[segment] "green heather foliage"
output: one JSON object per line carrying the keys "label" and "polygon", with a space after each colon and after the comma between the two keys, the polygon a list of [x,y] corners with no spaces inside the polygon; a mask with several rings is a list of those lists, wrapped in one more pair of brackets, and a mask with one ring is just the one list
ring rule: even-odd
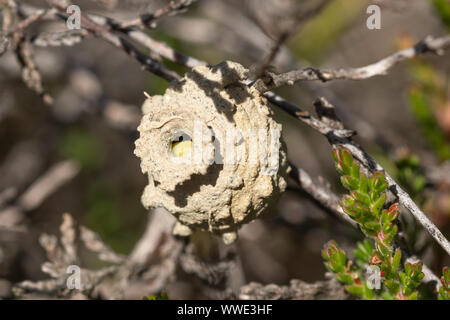
{"label": "green heather foliage", "polygon": [[409,72],[413,83],[408,91],[408,99],[411,110],[421,127],[425,138],[441,161],[450,160],[450,144],[440,126],[436,117],[438,110],[446,104],[447,98],[447,81],[445,75],[430,64],[420,59],[417,59],[410,62]]}
{"label": "green heather foliage", "polygon": [[439,290],[439,294],[438,299],[441,300],[450,300],[450,270],[448,267],[444,267],[443,270],[443,274],[441,278],[442,286]]}
{"label": "green heather foliage", "polygon": [[426,179],[420,168],[420,160],[418,156],[413,154],[410,154],[403,156],[396,160],[397,175],[398,182],[407,190],[409,195],[416,201],[423,202],[423,192],[426,186]]}
{"label": "green heather foliage", "polygon": [[426,88],[420,87],[415,87],[410,90],[409,95],[410,106],[414,115],[422,127],[424,135],[438,156],[442,160],[446,160],[450,159],[450,145],[439,126],[436,119],[431,106],[431,100],[433,96],[427,92]]}
{"label": "green heather foliage", "polygon": [[166,292],[162,291],[161,293],[157,295],[153,295],[145,296],[141,299],[144,300],[169,300],[169,298]]}
{"label": "green heather foliage", "polygon": [[[395,240],[398,230],[396,223],[399,211],[397,202],[385,208],[387,185],[384,172],[377,172],[370,176],[362,173],[358,162],[354,160],[351,154],[343,148],[333,150],[333,155],[337,169],[341,176],[341,183],[350,192],[341,199],[341,207],[359,226],[367,239],[358,244],[354,254],[356,258],[355,262],[348,259],[344,251],[338,247],[337,243],[333,241],[327,243],[322,253],[326,268],[333,273],[340,282],[346,285],[345,287],[348,292],[363,299],[417,299],[420,281],[424,276],[421,262],[413,264],[403,262],[401,249],[395,247]],[[379,268],[381,279],[379,288],[370,288],[364,276],[369,266],[375,266]]]}

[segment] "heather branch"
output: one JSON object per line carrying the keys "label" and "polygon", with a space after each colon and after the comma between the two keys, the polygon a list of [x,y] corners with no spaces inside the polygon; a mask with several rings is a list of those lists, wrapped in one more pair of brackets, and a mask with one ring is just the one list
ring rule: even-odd
{"label": "heather branch", "polygon": [[[207,63],[190,56],[185,55],[173,49],[163,42],[154,39],[144,32],[136,29],[125,29],[121,27],[121,22],[114,19],[92,14],[87,14],[85,15],[98,25],[107,29],[108,31],[120,33],[127,36],[147,48],[152,52],[171,61],[190,68],[201,65],[207,65]],[[19,7],[20,12],[25,16],[33,15],[37,10],[41,10],[28,5],[24,5]],[[46,13],[45,18],[50,19],[59,19],[62,17],[55,11],[51,11],[51,10]],[[77,35],[80,37],[86,37],[85,33],[81,32]],[[64,20],[68,17],[64,16]]]}
{"label": "heather branch", "polygon": [[[450,242],[446,239],[442,233],[429,219],[426,215],[414,202],[411,198],[395,181],[387,172],[386,175],[386,180],[388,183],[390,188],[398,198],[400,203],[410,211],[410,212],[447,253],[450,255]],[[384,171],[384,169],[360,147],[356,145],[348,139],[344,139],[329,137],[330,143],[336,146],[340,145],[345,148],[366,167],[372,171]]]}
{"label": "heather branch", "polygon": [[300,168],[296,168],[293,164],[290,164],[291,168],[291,176],[296,180],[303,191],[322,207],[335,215],[355,228],[359,228],[358,227],[357,223],[353,220],[344,212],[339,204],[339,197],[330,190],[318,184],[314,183],[312,179],[308,173],[304,170]]}
{"label": "heather branch", "polygon": [[53,99],[46,91],[43,86],[42,82],[42,78],[34,60],[32,46],[28,39],[22,38],[18,43],[15,51],[17,59],[21,65],[22,71],[22,78],[26,85],[40,95],[46,104],[53,104]]}
{"label": "heather branch", "polygon": [[[135,297],[136,293],[132,291],[134,287],[139,290],[140,294],[157,293],[164,289],[170,279],[174,276],[179,258],[184,248],[184,243],[177,240],[169,234],[171,223],[161,223],[156,219],[149,219],[149,228],[153,233],[146,232],[139,242],[131,255],[127,257],[116,253],[94,232],[82,226],[76,227],[75,222],[70,214],[64,214],[60,229],[61,233],[60,239],[53,235],[41,234],[40,243],[47,255],[48,261],[42,265],[42,271],[48,274],[51,278],[37,282],[25,281],[19,283],[12,289],[16,297],[22,297],[29,293],[36,293],[62,297],[71,297],[77,292],[67,288],[67,267],[79,263],[79,256],[77,252],[77,234],[86,248],[96,254],[99,259],[115,265],[94,270],[82,268],[80,274],[81,293],[87,297],[92,298],[94,293],[103,295],[107,298],[114,298],[131,296]],[[148,266],[156,259],[162,259],[158,265]],[[114,278],[114,283],[109,283],[104,280]],[[102,291],[101,286],[106,286],[110,290]],[[145,244],[146,240],[151,242],[150,245]],[[155,218],[160,218],[157,213]]]}
{"label": "heather branch", "polygon": [[211,286],[219,286],[225,284],[231,270],[235,264],[234,255],[228,257],[222,261],[219,261],[215,263],[208,263],[201,260],[195,255],[192,249],[192,245],[186,248],[187,250],[180,257],[180,266],[186,273],[194,275]]}
{"label": "heather branch", "polygon": [[[292,170],[291,175],[299,184],[303,191],[307,194],[322,207],[326,210],[333,213],[333,214],[349,224],[353,227],[359,229],[358,224],[345,213],[339,203],[339,197],[334,193],[332,191],[314,183],[308,173],[304,170],[300,168],[297,168],[291,164]],[[434,282],[437,290],[441,287],[441,281],[425,263],[422,268],[424,275],[423,281],[426,283]],[[409,256],[405,262],[413,264],[417,263],[419,260],[414,256]]]}
{"label": "heather branch", "polygon": [[[348,134],[349,130],[343,129],[335,129],[324,121],[313,117],[299,108],[272,94],[267,97],[271,102],[277,105],[290,114],[293,115],[326,137],[331,145],[335,147],[341,146],[348,150],[364,167],[372,172],[381,171],[386,171],[378,163],[359,146],[356,145],[351,139],[352,134]],[[414,202],[411,198],[395,181],[387,172],[386,179],[390,189],[398,198],[400,203],[408,209],[412,214],[432,236],[445,251],[450,255],[450,243],[435,225],[430,221],[426,215]],[[335,109],[332,105],[323,98],[315,101],[316,110]],[[347,131],[347,135],[342,133]]]}
{"label": "heather branch", "polygon": [[274,61],[282,46],[287,40],[291,33],[285,32],[279,38],[276,42],[275,44],[268,54],[260,61],[254,64],[250,69],[251,71],[254,75],[254,79],[256,79],[264,76],[266,72],[271,66],[272,62]]}
{"label": "heather branch", "polygon": [[22,31],[28,27],[33,23],[37,21],[43,17],[45,15],[46,15],[49,10],[39,9],[40,10],[36,10],[33,14],[29,16],[25,19],[18,23],[14,30],[10,33],[18,32]]}
{"label": "heather branch", "polygon": [[171,0],[167,6],[157,10],[153,13],[148,13],[141,15],[137,18],[129,21],[120,23],[118,26],[123,29],[136,28],[136,27],[140,28],[144,27],[149,28],[155,28],[157,20],[165,16],[172,15],[183,12],[197,0],[181,0],[176,3]]}
{"label": "heather branch", "polygon": [[[153,73],[156,75],[161,77],[170,82],[180,78],[178,74],[165,66],[165,65],[140,51],[131,43],[123,38],[115,34],[108,29],[96,23],[88,16],[81,14],[81,26],[94,35],[99,37],[124,51],[129,55],[136,59],[140,63],[144,69]],[[62,16],[66,19],[68,18],[65,8],[60,5],[56,0],[47,0],[53,7],[59,11]]]}
{"label": "heather branch", "polygon": [[339,249],[336,243],[329,243],[323,252],[323,257],[327,261],[326,265],[329,270],[336,274],[339,281],[348,285],[346,290],[370,300],[375,297],[374,292],[362,284],[361,273],[361,268],[366,264],[378,266],[381,270],[386,291],[381,292],[381,297],[391,299],[416,299],[418,295],[417,287],[425,275],[422,272],[423,262],[401,264],[402,253],[399,248],[395,249],[395,239],[399,229],[395,222],[400,212],[397,203],[390,205],[388,209],[383,209],[386,204],[386,193],[388,186],[385,177],[385,173],[380,171],[367,175],[362,172],[360,164],[355,160],[349,152],[341,147],[333,149],[333,157],[335,161],[337,171],[341,174],[341,183],[350,193],[344,196],[340,203],[343,209],[350,217],[356,221],[367,238],[373,240],[375,245],[370,241],[358,244],[358,248],[355,252],[357,267],[345,258],[345,252]]}
{"label": "heather branch", "polygon": [[290,281],[289,285],[281,286],[275,284],[263,285],[259,283],[252,282],[242,287],[238,295],[238,298],[244,300],[284,300],[288,299],[299,300],[342,300],[351,299],[350,295],[346,293],[340,283],[334,279],[323,281],[318,281],[312,284],[294,279]]}
{"label": "heather branch", "polygon": [[348,139],[356,133],[352,130],[344,129],[340,129],[334,128],[328,124],[312,116],[309,112],[305,111],[290,103],[281,97],[271,92],[266,92],[264,95],[267,99],[278,107],[285,111],[292,116],[303,122],[312,128],[325,136],[331,135],[344,139]]}
{"label": "heather branch", "polygon": [[430,52],[440,54],[450,46],[450,36],[435,38],[428,36],[413,47],[399,51],[375,63],[363,67],[357,68],[329,70],[322,70],[310,67],[300,69],[280,74],[266,72],[264,79],[260,79],[255,82],[253,86],[261,92],[266,92],[285,85],[292,85],[299,81],[311,81],[318,80],[325,82],[338,79],[357,80],[367,79],[379,75],[386,75],[391,68],[402,61]]}

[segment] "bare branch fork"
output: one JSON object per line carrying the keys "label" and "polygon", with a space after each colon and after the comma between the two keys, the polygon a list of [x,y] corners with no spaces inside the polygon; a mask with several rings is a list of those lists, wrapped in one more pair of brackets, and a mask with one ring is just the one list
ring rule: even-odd
{"label": "bare branch fork", "polygon": [[[100,295],[104,298],[127,298],[146,295],[160,292],[174,276],[179,259],[185,246],[184,242],[175,239],[171,234],[174,218],[165,212],[156,210],[153,217],[149,220],[147,230],[135,247],[129,257],[118,254],[102,241],[99,235],[84,226],[75,227],[75,222],[70,214],[63,214],[63,222],[61,226],[61,238],[59,242],[56,236],[44,234],[40,236],[40,242],[47,254],[48,260],[42,266],[43,272],[49,274],[51,278],[35,282],[25,281],[16,284],[13,290],[16,297],[24,297],[29,293],[36,292],[64,297],[72,297],[77,291],[69,290],[66,286],[68,275],[66,271],[67,267],[74,264],[78,265],[80,260],[77,248],[77,236],[87,249],[97,255],[99,259],[112,265],[97,269],[82,269],[82,286],[79,291],[84,297],[94,298]],[[114,276],[116,281],[109,285],[105,280]],[[151,264],[151,260],[161,260],[158,266]],[[101,286],[109,286],[107,291],[101,290]],[[137,284],[134,293],[131,284]],[[148,269],[147,275],[142,272]]]}
{"label": "bare branch fork", "polygon": [[[200,65],[207,65],[207,63],[190,56],[183,55],[182,53],[178,52],[163,42],[155,40],[145,32],[135,28],[123,28],[122,23],[111,18],[92,14],[86,14],[85,16],[89,18],[98,25],[105,28],[109,33],[116,33],[127,36],[131,39],[150,50],[152,53],[184,66],[191,68]],[[30,16],[34,16],[43,10],[27,5],[23,5],[18,8],[22,15],[29,17]],[[52,19],[67,19],[67,14],[62,15],[55,9],[46,12],[43,18]],[[75,34],[80,37],[86,37],[88,34],[87,30],[80,30],[82,31]],[[41,37],[33,38],[33,43],[39,45],[38,41]],[[66,37],[70,35],[75,36],[74,31],[64,36]],[[171,81],[164,76],[163,78],[169,81]],[[123,47],[119,46],[119,48],[124,49]],[[148,71],[152,72],[151,70],[147,69]],[[135,47],[134,50],[138,50]],[[141,55],[145,55],[142,52]]]}
{"label": "bare branch fork", "polygon": [[[146,55],[137,49],[135,46],[125,39],[113,33],[106,28],[96,23],[88,16],[81,14],[81,25],[92,34],[101,38],[115,46],[121,49],[134,58],[141,64],[144,69],[153,73],[161,77],[170,82],[171,81],[179,79],[179,75],[175,72],[165,66],[165,65],[149,56]],[[53,8],[57,9],[62,16],[66,19],[68,16],[64,7],[59,4],[57,0],[46,0]]]}

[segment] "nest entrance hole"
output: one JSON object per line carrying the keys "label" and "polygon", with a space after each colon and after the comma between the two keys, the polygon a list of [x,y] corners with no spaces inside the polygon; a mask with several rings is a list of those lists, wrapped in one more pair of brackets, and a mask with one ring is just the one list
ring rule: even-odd
{"label": "nest entrance hole", "polygon": [[174,137],[171,142],[171,149],[173,156],[178,157],[182,157],[190,153],[192,149],[192,139],[187,133],[183,132],[179,132],[174,135]]}

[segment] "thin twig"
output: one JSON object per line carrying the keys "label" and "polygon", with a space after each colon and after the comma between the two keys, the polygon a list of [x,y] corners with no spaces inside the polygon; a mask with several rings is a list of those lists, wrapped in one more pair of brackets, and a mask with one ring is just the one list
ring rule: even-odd
{"label": "thin twig", "polygon": [[292,85],[299,81],[306,81],[319,80],[324,82],[339,79],[358,80],[367,79],[379,75],[386,75],[388,70],[400,62],[430,52],[440,54],[450,46],[450,36],[435,38],[428,36],[413,47],[399,51],[375,63],[363,67],[357,68],[329,70],[320,70],[315,68],[309,67],[291,71],[286,73],[278,74],[267,72],[264,79],[260,79],[255,82],[253,86],[261,92],[266,92],[285,85]]}
{"label": "thin twig", "polygon": [[296,168],[292,163],[290,165],[292,169],[291,174],[298,183],[302,190],[306,192],[309,196],[322,206],[322,207],[331,212],[342,220],[348,223],[354,227],[354,228],[358,228],[358,224],[347,215],[343,210],[339,204],[339,197],[328,189],[313,182],[313,181],[309,174],[304,170],[300,168]]}
{"label": "thin twig", "polygon": [[17,32],[21,32],[32,24],[40,19],[45,15],[46,15],[49,10],[41,9],[37,10],[32,14],[25,19],[18,23],[15,27],[13,31],[10,31],[11,34]]}
{"label": "thin twig", "polygon": [[25,84],[31,89],[41,96],[44,102],[49,105],[53,104],[53,99],[47,92],[44,88],[42,82],[42,78],[40,73],[34,60],[33,48],[28,38],[20,35],[20,39],[17,44],[15,51],[17,59],[21,66],[22,70],[22,78]]}
{"label": "thin twig", "polygon": [[167,6],[157,10],[153,13],[148,13],[141,15],[137,18],[129,21],[123,22],[119,24],[120,28],[127,29],[139,27],[155,28],[157,20],[165,16],[172,15],[183,12],[191,5],[197,0],[181,0],[176,3],[171,0]]}
{"label": "thin twig", "polygon": [[[106,28],[108,31],[120,33],[129,37],[143,46],[147,48],[152,52],[173,62],[191,68],[201,65],[207,65],[207,63],[190,56],[185,55],[175,50],[163,42],[154,39],[145,32],[131,28],[125,29],[121,27],[121,23],[114,19],[92,14],[87,14],[85,15],[98,25]],[[27,5],[21,5],[18,10],[25,16],[34,15],[36,11],[40,11],[43,10]],[[61,19],[61,16],[55,11],[48,11],[44,17],[48,19]],[[83,33],[79,32],[78,36],[82,37],[87,36]],[[32,39],[34,42],[41,38],[37,37]],[[63,17],[65,20],[66,16]]]}
{"label": "thin twig", "polygon": [[53,166],[42,176],[33,183],[22,195],[18,200],[18,204],[23,210],[28,211],[37,208],[46,198],[57,190],[63,185],[74,178],[78,173],[80,169],[79,165],[72,160],[68,160],[57,163]]}
{"label": "thin twig", "polygon": [[149,215],[147,227],[143,235],[135,246],[130,255],[130,259],[132,263],[141,266],[146,265],[151,259],[164,239],[171,237],[172,230],[176,222],[175,218],[162,208],[155,208]]}
{"label": "thin twig", "polygon": [[345,129],[336,129],[314,117],[308,112],[303,110],[296,106],[288,102],[284,99],[277,95],[272,92],[266,92],[264,95],[268,100],[288,113],[292,116],[303,122],[312,128],[324,135],[328,135],[331,132],[338,137],[344,138],[348,138],[354,135],[356,131]]}
{"label": "thin twig", "polygon": [[301,280],[294,279],[290,281],[289,285],[281,286],[275,284],[263,285],[259,283],[252,282],[242,287],[238,295],[238,298],[244,300],[285,300],[289,299],[298,300],[342,300],[351,299],[351,296],[345,291],[343,286],[338,281],[334,279],[323,281],[318,281],[312,284],[301,281]]}
{"label": "thin twig", "polygon": [[[81,14],[81,26],[94,35],[99,37],[122,50],[137,60],[142,65],[143,69],[151,72],[158,76],[159,76],[170,82],[179,79],[180,77],[177,73],[169,69],[165,65],[140,51],[131,43],[123,38],[115,34],[106,28],[96,23],[87,15]],[[68,18],[65,8],[60,5],[56,0],[47,0],[53,7],[59,11],[62,16],[66,19]]]}
{"label": "thin twig", "polygon": [[78,164],[73,161],[69,160],[60,162],[54,165],[25,190],[25,192],[12,204],[1,209],[0,212],[0,225],[7,227],[13,227],[19,224],[24,218],[24,212],[30,211],[37,208],[52,194],[77,175],[80,169]]}
{"label": "thin twig", "polygon": [[266,72],[271,66],[272,62],[274,61],[282,46],[287,40],[289,38],[290,34],[291,33],[285,32],[279,38],[275,43],[274,45],[268,54],[250,68],[251,72],[254,77],[253,79],[257,79],[264,76]]}

